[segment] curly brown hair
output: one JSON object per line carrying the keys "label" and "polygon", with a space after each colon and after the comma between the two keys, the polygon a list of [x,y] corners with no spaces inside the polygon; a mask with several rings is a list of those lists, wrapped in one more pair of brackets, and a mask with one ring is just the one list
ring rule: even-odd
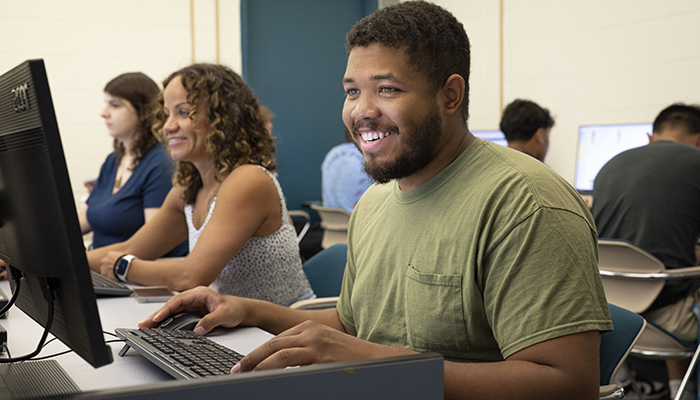
{"label": "curly brown hair", "polygon": [[[152,113],[155,105],[155,101],[160,92],[158,85],[148,76],[140,72],[130,72],[119,75],[107,83],[103,91],[114,97],[120,98],[129,102],[134,108],[137,114],[139,121],[133,150],[134,154],[134,159],[130,168],[133,169],[140,161],[152,146],[158,143],[158,139],[153,134],[151,128],[152,122]],[[115,151],[115,158],[119,162],[124,154],[125,150],[123,143],[115,138],[113,144]]]}
{"label": "curly brown hair", "polygon": [[[205,138],[206,151],[214,158],[218,182],[239,166],[245,164],[259,165],[270,171],[276,170],[276,162],[274,157],[275,147],[272,135],[267,130],[258,110],[258,101],[241,77],[229,68],[224,66],[215,64],[200,63],[188,66],[173,73],[162,82],[164,88],[176,77],[180,77],[183,86],[188,93],[187,100],[191,106],[190,117],[196,124],[198,115],[206,116],[208,131]],[[202,187],[202,180],[198,171],[192,163],[179,161],[172,181],[185,188],[183,199],[187,204],[194,204],[198,190]],[[154,115],[153,132],[164,142],[163,127],[165,123],[165,116],[163,106],[163,93],[158,96],[158,107]],[[199,114],[198,105],[206,108],[205,112]]]}
{"label": "curly brown hair", "polygon": [[423,1],[407,1],[380,9],[358,21],[351,29],[346,37],[346,48],[348,53],[355,47],[366,47],[375,43],[388,47],[405,50],[414,68],[426,76],[432,89],[437,92],[452,74],[459,74],[464,79],[466,92],[462,106],[463,120],[468,121],[469,82],[470,66],[470,43],[463,26],[449,11],[435,4]]}

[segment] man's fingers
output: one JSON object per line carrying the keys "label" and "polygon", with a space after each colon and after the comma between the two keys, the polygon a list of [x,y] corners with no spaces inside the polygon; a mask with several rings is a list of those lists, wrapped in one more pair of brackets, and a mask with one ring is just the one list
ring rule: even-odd
{"label": "man's fingers", "polygon": [[314,359],[311,349],[303,344],[297,336],[290,336],[283,338],[276,337],[272,339],[254,350],[243,358],[232,370],[233,373],[249,371],[255,371],[284,368],[286,367],[312,364]]}
{"label": "man's fingers", "polygon": [[159,309],[152,314],[145,320],[138,324],[138,327],[149,328],[164,320],[169,316],[176,313],[184,311],[197,312],[204,309],[205,311],[200,314],[206,314],[206,307],[207,295],[205,294],[198,294],[195,288],[190,292],[184,292],[172,297]]}
{"label": "man's fingers", "polygon": [[[241,372],[246,371],[258,370],[259,365],[268,365],[267,369],[272,368],[270,365],[280,365],[276,368],[283,368],[292,364],[286,364],[282,365],[282,360],[289,360],[290,355],[286,352],[288,349],[295,348],[305,347],[299,336],[295,334],[290,334],[288,330],[275,337],[253,350],[240,361],[241,367]],[[274,356],[273,363],[267,363],[267,360]],[[280,352],[283,354],[278,355]]]}
{"label": "man's fingers", "polygon": [[173,297],[168,302],[142,322],[138,323],[138,327],[143,328],[151,328],[168,317],[170,315],[177,312],[182,306],[181,298]]}
{"label": "man's fingers", "polygon": [[314,358],[311,350],[307,347],[295,347],[291,348],[286,348],[278,351],[269,357],[260,362],[254,369],[257,371],[283,368],[291,366],[308,365],[313,363]]}

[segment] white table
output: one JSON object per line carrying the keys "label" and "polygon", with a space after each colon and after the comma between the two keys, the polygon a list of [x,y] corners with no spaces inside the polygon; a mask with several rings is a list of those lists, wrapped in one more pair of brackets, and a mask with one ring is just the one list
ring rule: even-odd
{"label": "white table", "polygon": [[[117,354],[124,344],[120,343],[110,343],[114,361],[109,365],[96,369],[73,352],[55,358],[82,390],[87,391],[142,385],[156,382],[173,380],[173,378],[132,349],[123,358]],[[115,328],[135,328],[137,324],[161,307],[163,303],[138,303],[133,297],[116,297],[112,298],[98,298],[97,302],[103,331],[114,333]],[[8,347],[12,356],[16,357],[30,353],[35,350],[43,332],[43,327],[31,319],[16,307],[12,307],[6,319],[0,319],[0,324],[8,331]],[[206,336],[217,342],[241,353],[246,354],[269,339],[272,335],[258,328],[245,327],[232,329],[217,328]],[[38,357],[59,353],[68,349],[65,345],[56,339],[43,349]],[[6,281],[0,281],[0,287],[7,296],[11,296],[10,284]],[[118,340],[110,335],[105,335],[105,341]]]}

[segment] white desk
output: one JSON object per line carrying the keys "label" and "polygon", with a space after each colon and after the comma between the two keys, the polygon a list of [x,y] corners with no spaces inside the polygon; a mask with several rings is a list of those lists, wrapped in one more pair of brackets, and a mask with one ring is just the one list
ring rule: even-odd
{"label": "white desk", "polygon": [[[55,358],[84,393],[64,397],[73,400],[191,400],[195,398],[219,399],[240,398],[302,400],[315,399],[354,400],[358,398],[370,400],[384,400],[388,398],[415,399],[443,399],[443,358],[434,354],[421,354],[381,359],[306,366],[302,367],[182,381],[175,380],[132,349],[123,358],[117,355],[123,343],[110,343],[114,360],[111,364],[95,369],[73,352]],[[111,332],[120,327],[133,327],[160,307],[162,303],[139,303],[131,297],[101,298],[97,300],[103,331]],[[13,358],[34,352],[44,329],[14,306],[6,319],[0,319],[0,323],[8,332],[8,346]],[[241,353],[246,354],[273,336],[259,328],[243,328],[229,329],[217,328],[207,337]],[[62,342],[54,341],[45,347],[40,356],[52,355],[68,349]],[[0,281],[0,287],[9,297],[11,293],[8,281]],[[110,335],[106,335],[106,341],[115,340]]]}
{"label": "white desk", "polygon": [[[82,390],[87,391],[142,385],[162,381],[169,381],[173,378],[132,349],[123,358],[117,354],[124,344],[120,343],[110,343],[114,361],[109,365],[96,369],[73,352],[55,358]],[[114,333],[115,328],[135,328],[137,324],[161,307],[163,303],[139,303],[132,297],[117,297],[113,298],[98,298],[97,302],[103,331]],[[11,355],[15,357],[30,353],[36,349],[44,329],[16,307],[12,307],[6,319],[0,319],[0,324],[8,331],[8,345]],[[246,354],[273,336],[260,329],[247,327],[232,329],[217,328],[207,336],[211,339],[240,353]],[[43,349],[38,357],[59,353],[68,349],[65,345],[56,339]],[[11,296],[10,284],[6,281],[0,281],[0,287],[7,296]],[[106,341],[116,340],[118,338],[105,334]]]}

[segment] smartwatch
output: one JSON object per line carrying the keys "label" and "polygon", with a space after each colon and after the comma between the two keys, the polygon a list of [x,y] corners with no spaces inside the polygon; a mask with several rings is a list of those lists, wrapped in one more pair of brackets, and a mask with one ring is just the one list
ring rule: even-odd
{"label": "smartwatch", "polygon": [[123,282],[127,282],[126,278],[131,264],[132,260],[136,258],[134,255],[130,255],[126,254],[119,257],[115,263],[113,268],[113,272],[116,278]]}

